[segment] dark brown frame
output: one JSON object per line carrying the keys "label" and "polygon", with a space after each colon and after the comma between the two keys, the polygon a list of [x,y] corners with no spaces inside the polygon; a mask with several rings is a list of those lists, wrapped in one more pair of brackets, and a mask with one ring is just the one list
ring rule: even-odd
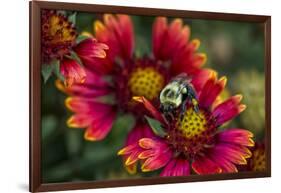
{"label": "dark brown frame", "polygon": [[[30,148],[30,179],[29,190],[32,192],[69,190],[82,189],[124,186],[145,185],[171,183],[203,181],[249,178],[271,177],[271,16],[252,15],[204,12],[162,9],[142,8],[98,5],[55,2],[29,1],[30,9]],[[265,172],[247,172],[230,174],[208,175],[197,175],[186,177],[170,177],[164,178],[157,177],[136,179],[99,181],[43,184],[41,180],[41,93],[41,75],[40,71],[41,57],[40,49],[41,45],[40,38],[40,9],[55,9],[72,10],[88,12],[103,13],[122,13],[136,15],[164,16],[179,17],[186,17],[195,19],[216,20],[236,21],[245,22],[256,22],[264,25],[265,51],[265,75],[266,79],[265,84],[265,95],[266,122],[265,143],[266,147],[267,169]]]}

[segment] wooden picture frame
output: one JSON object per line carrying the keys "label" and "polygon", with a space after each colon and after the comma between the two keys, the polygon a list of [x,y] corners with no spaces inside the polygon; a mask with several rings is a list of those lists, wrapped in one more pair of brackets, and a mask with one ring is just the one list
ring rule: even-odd
{"label": "wooden picture frame", "polygon": [[[29,1],[30,13],[30,88],[30,192],[71,190],[95,188],[114,187],[144,185],[174,183],[203,181],[218,180],[269,177],[271,176],[271,16],[253,15],[203,12],[195,11],[171,10],[165,9],[143,8],[98,5],[55,2],[37,1]],[[41,54],[40,49],[41,45],[40,38],[40,13],[42,9],[58,9],[100,13],[122,13],[126,14],[139,15],[181,17],[187,17],[193,19],[216,20],[261,23],[264,30],[265,54],[265,103],[265,113],[266,111],[265,122],[266,127],[265,136],[265,143],[267,164],[265,172],[247,172],[230,174],[210,175],[192,175],[188,177],[171,177],[165,178],[155,177],[136,179],[83,182],[60,183],[44,184],[41,179],[41,134],[41,75],[40,71],[41,65]]]}

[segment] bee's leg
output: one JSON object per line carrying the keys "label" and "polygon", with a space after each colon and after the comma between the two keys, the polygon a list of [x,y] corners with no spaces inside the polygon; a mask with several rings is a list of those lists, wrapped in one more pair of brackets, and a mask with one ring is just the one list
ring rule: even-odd
{"label": "bee's leg", "polygon": [[199,113],[199,109],[198,102],[195,98],[192,98],[191,100],[194,111],[198,114]]}
{"label": "bee's leg", "polygon": [[193,107],[195,112],[198,114],[199,113],[199,109],[198,105],[196,105]]}
{"label": "bee's leg", "polygon": [[187,100],[185,100],[182,105],[181,107],[180,114],[180,120],[182,121],[185,113],[186,111]]}
{"label": "bee's leg", "polygon": [[174,116],[172,112],[169,112],[168,114],[167,112],[165,116],[166,118],[169,122],[172,122],[174,118]]}

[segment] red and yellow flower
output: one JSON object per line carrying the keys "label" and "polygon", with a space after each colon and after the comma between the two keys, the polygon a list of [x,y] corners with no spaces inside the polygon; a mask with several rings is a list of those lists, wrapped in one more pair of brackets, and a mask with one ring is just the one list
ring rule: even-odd
{"label": "red and yellow flower", "polygon": [[146,172],[156,170],[162,168],[161,176],[184,176],[188,175],[193,171],[198,174],[203,174],[226,173],[237,172],[237,165],[247,165],[247,159],[251,157],[250,147],[254,146],[253,135],[250,131],[238,128],[231,128],[220,131],[220,126],[241,113],[247,107],[240,103],[242,96],[240,95],[233,96],[219,104],[213,105],[217,98],[224,89],[226,82],[226,77],[218,79],[214,72],[202,87],[198,87],[197,80],[193,80],[194,85],[198,98],[199,112],[195,112],[194,107],[188,104],[186,110],[182,119],[180,119],[180,111],[169,123],[165,118],[145,97],[134,97],[134,99],[144,105],[152,117],[160,122],[165,133],[164,137],[156,134],[149,137],[145,136],[123,148],[117,153],[125,158],[125,163],[128,168],[135,164],[140,160],[141,166],[141,171]]}
{"label": "red and yellow flower", "polygon": [[[169,24],[167,18],[161,17],[156,18],[153,25],[152,36],[152,41],[153,53],[148,57],[136,58],[134,52],[135,45],[134,38],[134,30],[132,21],[130,17],[126,15],[114,15],[106,14],[102,21],[95,21],[93,27],[97,41],[108,45],[109,49],[105,51],[106,57],[89,57],[88,53],[84,52],[80,49],[76,50],[80,57],[86,69],[86,77],[83,84],[74,84],[72,87],[66,88],[58,80],[56,86],[71,96],[66,99],[66,105],[74,114],[67,121],[69,127],[82,128],[86,128],[85,139],[94,141],[103,139],[110,131],[118,112],[127,113],[132,113],[136,119],[136,124],[132,132],[142,130],[138,128],[145,128],[142,114],[145,110],[143,106],[132,100],[132,97],[138,95],[144,96],[157,104],[159,94],[161,90],[171,77],[183,72],[191,76],[198,80],[196,83],[199,88],[208,77],[210,70],[205,69],[201,69],[206,60],[206,55],[197,52],[200,42],[196,39],[190,40],[190,28],[183,24],[182,20],[176,19]],[[110,104],[105,102],[108,95],[112,99]],[[79,52],[83,52],[84,58]]]}
{"label": "red and yellow flower", "polygon": [[89,38],[77,44],[76,40],[78,36],[77,32],[74,25],[67,19],[67,17],[52,10],[42,10],[42,42],[42,59],[43,65],[52,65],[51,62],[58,60],[60,64],[60,73],[63,75],[65,84],[66,86],[70,86],[74,83],[83,83],[85,79],[86,73],[84,67],[76,59],[71,57],[71,52],[76,53],[80,58],[84,58],[86,52],[88,60],[94,61],[93,57],[94,58],[105,58],[105,52],[104,50],[109,48],[104,44],[96,42],[98,41],[94,38]]}

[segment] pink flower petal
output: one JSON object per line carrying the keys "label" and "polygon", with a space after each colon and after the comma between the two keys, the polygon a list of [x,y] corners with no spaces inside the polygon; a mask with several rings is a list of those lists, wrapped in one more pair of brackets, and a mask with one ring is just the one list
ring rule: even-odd
{"label": "pink flower petal", "polygon": [[102,76],[98,75],[94,73],[89,70],[85,69],[86,75],[85,81],[82,83],[76,83],[71,86],[72,87],[68,87],[64,86],[60,80],[56,80],[56,87],[63,92],[69,94],[67,95],[72,95],[84,97],[93,98],[110,94],[112,90],[107,82],[103,80]]}
{"label": "pink flower petal", "polygon": [[213,112],[213,115],[216,119],[217,124],[220,125],[232,119],[243,111],[245,110],[246,106],[242,104],[239,104],[242,98],[242,96],[241,95],[237,95],[232,97],[226,101],[220,104],[216,107],[215,108]]}
{"label": "pink flower petal", "polygon": [[107,54],[109,49],[107,45],[99,42],[96,39],[92,38],[88,38],[88,39],[81,41],[77,46],[73,48],[81,60],[84,66],[98,73],[106,73],[111,71],[113,66],[112,62],[108,61]]}
{"label": "pink flower petal", "polygon": [[206,55],[199,53],[195,53],[199,45],[199,40],[189,42],[190,34],[190,30],[189,26],[183,24],[181,19],[173,19],[169,25],[167,21],[167,18],[163,17],[157,17],[153,25],[152,37],[153,49],[153,54],[157,60],[167,60],[171,61],[171,72],[170,72],[173,76],[179,74],[183,72],[187,73],[189,75],[196,73],[199,69],[206,61]]}
{"label": "pink flower petal", "polygon": [[164,152],[162,153],[164,154],[158,154],[158,156],[151,157],[145,160],[141,168],[143,172],[147,172],[156,170],[163,167],[168,163],[171,158],[172,154],[170,150],[169,152],[168,150]]}
{"label": "pink flower petal", "polygon": [[136,96],[132,98],[134,99],[134,100],[143,104],[145,108],[149,111],[154,118],[163,123],[165,122],[163,117],[159,111],[144,97],[143,96],[139,97],[141,96]]}
{"label": "pink flower petal", "polygon": [[217,80],[215,73],[213,73],[213,77],[212,75],[209,80],[205,83],[204,87],[203,87],[199,97],[199,102],[200,106],[201,106],[208,109],[213,103],[224,88],[226,83],[226,77],[223,77],[219,80]]}
{"label": "pink flower petal", "polygon": [[201,92],[203,87],[207,81],[208,81],[211,76],[214,76],[213,73],[217,73],[216,72],[210,69],[204,69],[197,71],[192,77],[191,83],[192,83],[199,97],[200,92]]}
{"label": "pink flower petal", "polygon": [[170,148],[167,143],[163,140],[157,138],[151,139],[153,138],[143,138],[139,140],[139,146],[144,149],[139,155],[139,159],[143,159],[142,167],[141,168],[143,172],[147,172],[149,171],[156,170],[166,165],[171,158],[172,156],[172,152]]}
{"label": "pink flower petal", "polygon": [[212,150],[212,153],[216,155],[214,156],[221,157],[222,157],[227,160],[235,164],[243,165],[247,163],[246,158],[244,154],[245,153],[244,149],[240,149],[239,146],[234,145],[230,144],[222,144],[224,143],[216,145]]}
{"label": "pink flower petal", "polygon": [[96,37],[99,41],[104,43],[109,46],[110,50],[109,57],[112,62],[114,61],[116,57],[120,57],[124,59],[128,59],[132,57],[132,55],[134,47],[134,38],[133,25],[131,20],[129,16],[125,15],[116,15],[116,16],[109,14],[105,14],[104,17],[104,24],[99,21],[95,21],[95,33]]}
{"label": "pink flower petal", "polygon": [[222,171],[222,170],[218,165],[218,164],[209,159],[207,156],[197,156],[194,160],[192,164],[192,167],[194,171],[198,174],[212,174],[221,173]]}
{"label": "pink flower petal", "polygon": [[160,176],[186,176],[190,175],[190,165],[188,161],[188,160],[181,159],[177,158],[174,158],[167,164],[161,173]]}
{"label": "pink flower petal", "polygon": [[68,123],[72,127],[81,127],[79,126],[87,127],[85,134],[85,138],[89,140],[100,140],[104,138],[108,134],[111,129],[116,116],[116,113],[112,106],[107,104],[96,102],[92,99],[90,99],[79,97],[70,97],[66,99],[66,104],[67,108],[76,113],[76,114],[69,119]]}
{"label": "pink flower petal", "polygon": [[153,26],[152,35],[152,43],[154,56],[157,58],[161,57],[161,50],[162,44],[166,34],[167,24],[167,18],[165,17],[157,17],[154,22]]}
{"label": "pink flower petal", "polygon": [[[139,144],[142,148],[146,149],[157,148],[157,147],[155,146],[160,145],[162,144],[157,141],[151,138],[143,138],[139,140]],[[158,149],[159,148],[161,147],[158,147]],[[165,147],[165,144],[164,145]]]}
{"label": "pink flower petal", "polygon": [[147,124],[141,123],[137,123],[136,125],[129,133],[126,140],[125,147],[118,152],[118,155],[121,155],[123,158],[124,165],[127,171],[131,174],[136,173],[137,161],[138,156],[143,150],[140,146],[139,148],[138,141],[142,138],[155,136]]}
{"label": "pink flower petal", "polygon": [[107,113],[106,115],[99,119],[94,120],[94,121],[90,127],[88,127],[84,135],[85,139],[92,141],[96,141],[104,139],[111,130],[112,126],[116,116],[116,113],[114,112],[110,112],[112,113]]}
{"label": "pink flower petal", "polygon": [[171,73],[174,75],[184,72],[189,75],[191,75],[195,74],[199,71],[200,71],[202,67],[206,62],[207,58],[206,54],[202,53],[197,53],[196,50],[195,46],[191,43],[189,43],[179,51],[173,54],[171,69]]}
{"label": "pink flower petal", "polygon": [[227,129],[223,131],[218,133],[216,136],[220,142],[232,143],[235,144],[245,146],[254,146],[254,142],[251,138],[253,137],[253,135],[250,131],[242,129],[233,128],[231,129]]}
{"label": "pink flower petal", "polygon": [[139,157],[138,155],[139,159],[146,159],[155,155],[155,151],[153,150],[144,150],[146,151],[142,151],[139,155]]}
{"label": "pink flower petal", "polygon": [[149,126],[145,123],[143,123],[137,122],[134,128],[128,133],[126,141],[125,146],[127,146],[131,144],[138,143],[138,141],[142,138],[149,138],[154,136],[154,134]]}
{"label": "pink flower petal", "polygon": [[118,151],[118,155],[126,155],[131,153],[135,151],[136,147],[138,146],[137,143],[136,143],[126,146],[125,147]]}
{"label": "pink flower petal", "polygon": [[235,165],[231,162],[226,159],[222,156],[219,156],[214,153],[210,153],[209,152],[208,157],[222,169],[222,173],[234,173],[238,172],[238,171]]}
{"label": "pink flower petal", "polygon": [[87,113],[95,119],[98,116],[103,116],[107,114],[105,113],[111,113],[109,112],[113,111],[113,106],[112,106],[108,104],[97,102],[93,99],[81,97],[69,97],[65,100],[65,104],[67,108],[76,113]]}
{"label": "pink flower petal", "polygon": [[83,128],[87,127],[91,124],[92,120],[92,118],[87,114],[75,114],[71,116],[67,121],[67,126],[73,128]]}
{"label": "pink flower petal", "polygon": [[106,56],[106,52],[104,51],[109,49],[107,45],[102,43],[100,43],[94,38],[87,38],[79,43],[74,49],[77,54],[79,55],[80,59],[88,59],[90,60],[92,58],[105,58]]}
{"label": "pink flower petal", "polygon": [[78,64],[75,60],[69,59],[64,58],[61,62],[60,65],[60,71],[62,75],[63,75],[65,79],[64,83],[66,87],[70,87],[71,86],[75,83],[83,83],[85,80],[86,74],[85,69]]}

